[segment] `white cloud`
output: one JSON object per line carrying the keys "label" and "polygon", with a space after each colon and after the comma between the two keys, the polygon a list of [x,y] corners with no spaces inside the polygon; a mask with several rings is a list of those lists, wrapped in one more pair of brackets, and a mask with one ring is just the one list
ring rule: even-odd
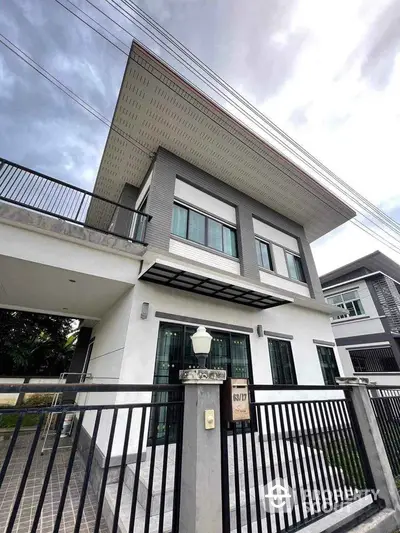
{"label": "white cloud", "polygon": [[[388,74],[388,84],[378,91],[362,73],[362,68],[368,59],[367,52],[375,46],[368,40],[375,25],[377,29],[375,37],[381,46],[383,26],[374,23],[389,6],[389,1],[375,3],[360,0],[351,2],[340,0],[331,4],[310,0],[300,0],[291,19],[291,26],[287,31],[306,30],[308,38],[298,55],[292,76],[276,94],[266,99],[260,107],[262,111],[310,152],[374,204],[388,210],[400,207],[400,187],[398,157],[398,141],[400,137],[400,102],[398,90],[400,83],[400,54],[395,51],[392,70]],[[400,255],[384,246],[348,222],[344,227],[313,245],[318,270],[323,273],[378,248],[400,263]],[[348,197],[342,195],[343,199],[351,203]],[[388,55],[394,51],[387,49]]]}

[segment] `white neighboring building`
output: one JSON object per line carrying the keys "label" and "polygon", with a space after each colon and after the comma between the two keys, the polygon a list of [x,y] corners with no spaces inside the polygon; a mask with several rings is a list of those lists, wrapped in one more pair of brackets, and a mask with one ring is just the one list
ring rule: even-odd
{"label": "white neighboring building", "polygon": [[[341,311],[325,302],[309,244],[355,216],[353,210],[149,52],[133,44],[94,190],[98,196],[120,203],[117,208],[92,199],[85,223],[90,229],[73,227],[67,222],[48,222],[45,216],[30,212],[22,217],[14,212],[22,209],[8,206],[0,211],[2,243],[0,261],[8,275],[10,289],[0,294],[2,307],[42,310],[86,319],[86,346],[80,345],[80,369],[88,353],[87,372],[121,383],[178,383],[179,370],[197,365],[191,350],[190,336],[198,325],[205,325],[214,338],[207,366],[226,369],[229,377],[247,377],[256,384],[333,384],[336,375],[344,373],[337,355],[330,319]],[[127,394],[108,394],[99,399],[86,398],[85,402],[125,403]],[[121,207],[130,207],[151,216],[145,235],[143,218]],[[11,280],[18,267],[26,273],[14,288]],[[38,289],[39,278],[53,288],[44,295]],[[114,236],[125,235],[143,243],[129,243]],[[275,396],[280,399],[295,397],[292,390]],[[96,228],[113,233],[111,237],[96,233]],[[297,397],[308,398],[306,390]],[[35,241],[35,247],[26,244]]]}
{"label": "white neighboring building", "polygon": [[400,266],[380,252],[376,251],[353,262],[345,265],[321,277],[321,281],[326,302],[346,308],[350,314],[334,318],[332,324],[337,346],[345,375],[362,375],[382,385],[400,385]]}

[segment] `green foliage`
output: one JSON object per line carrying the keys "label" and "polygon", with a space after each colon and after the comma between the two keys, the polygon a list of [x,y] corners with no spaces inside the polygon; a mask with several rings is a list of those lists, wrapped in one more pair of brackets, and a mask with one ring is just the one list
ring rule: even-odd
{"label": "green foliage", "polygon": [[68,369],[70,360],[72,356],[77,336],[77,331],[71,332],[73,320],[68,318],[0,309],[0,375],[57,375]]}
{"label": "green foliage", "polygon": [[24,398],[23,405],[25,407],[33,407],[50,406],[54,395],[50,393],[48,394],[33,394]]}
{"label": "green foliage", "polygon": [[[17,422],[19,415],[18,413],[13,413],[11,414],[0,414],[0,429],[14,428]],[[27,427],[36,426],[39,421],[40,415],[36,413],[27,414],[23,417],[21,427]]]}

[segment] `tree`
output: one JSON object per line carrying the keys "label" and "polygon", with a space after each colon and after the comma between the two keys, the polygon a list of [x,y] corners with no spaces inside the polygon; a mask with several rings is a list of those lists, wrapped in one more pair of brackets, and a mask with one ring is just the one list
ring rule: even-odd
{"label": "tree", "polygon": [[74,320],[68,318],[0,309],[0,375],[58,375],[62,372],[68,370],[70,361],[72,357],[77,336],[77,330],[73,331]]}

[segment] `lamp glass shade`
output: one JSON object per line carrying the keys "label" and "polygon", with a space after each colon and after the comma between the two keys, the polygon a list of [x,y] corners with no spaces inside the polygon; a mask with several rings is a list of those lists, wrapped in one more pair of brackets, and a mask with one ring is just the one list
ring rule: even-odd
{"label": "lamp glass shade", "polygon": [[193,348],[194,354],[207,354],[210,352],[212,337],[206,330],[205,326],[200,326],[197,330],[191,337]]}

